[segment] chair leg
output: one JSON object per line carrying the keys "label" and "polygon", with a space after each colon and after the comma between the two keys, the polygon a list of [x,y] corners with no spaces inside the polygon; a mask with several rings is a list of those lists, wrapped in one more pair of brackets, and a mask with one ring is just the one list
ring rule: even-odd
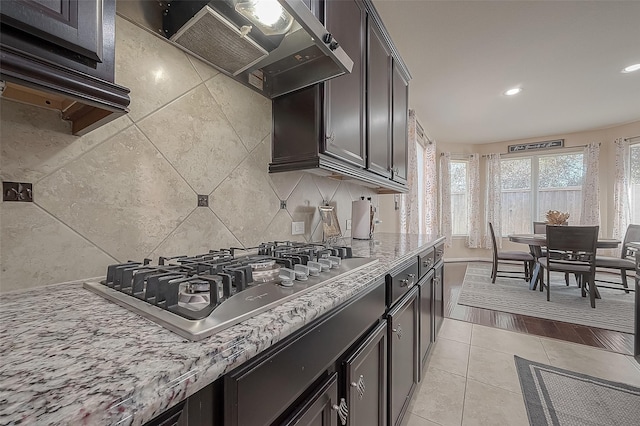
{"label": "chair leg", "polygon": [[621,278],[622,284],[625,289],[625,293],[629,294],[627,279],[626,270],[622,269],[621,270]]}
{"label": "chair leg", "polygon": [[529,272],[528,263],[526,260],[524,263],[524,280],[527,281],[529,280]]}
{"label": "chair leg", "polygon": [[589,290],[591,306],[593,308],[595,308],[595,296],[596,292],[595,287],[595,281],[594,276],[590,276],[586,279],[589,283]]}
{"label": "chair leg", "polygon": [[584,280],[584,276],[582,275],[580,275],[578,279],[578,284],[581,289],[581,293],[582,297],[586,297],[586,292]]}
{"label": "chair leg", "polygon": [[569,286],[569,274],[567,273],[565,273],[565,280],[566,286]]}
{"label": "chair leg", "polygon": [[492,283],[495,283],[497,275],[497,262],[493,262],[492,273],[491,272]]}
{"label": "chair leg", "polygon": [[548,268],[547,268],[546,272],[547,284],[547,301],[550,301],[550,272]]}

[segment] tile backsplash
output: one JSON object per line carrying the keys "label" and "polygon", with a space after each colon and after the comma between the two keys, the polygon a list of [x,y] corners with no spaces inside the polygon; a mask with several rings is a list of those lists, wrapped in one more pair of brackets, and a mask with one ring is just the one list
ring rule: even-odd
{"label": "tile backsplash", "polygon": [[[118,16],[116,31],[116,82],[131,89],[130,113],[82,137],[70,136],[70,125],[59,118],[59,113],[4,100],[0,101],[0,176],[3,181],[31,182],[34,186],[34,203],[0,203],[0,292],[102,275],[109,263],[162,255],[191,254],[228,246],[251,246],[262,240],[289,239],[320,241],[322,234],[317,207],[325,200],[336,207],[343,233],[350,236],[344,225],[351,214],[351,201],[369,195],[376,205],[377,198],[370,188],[301,172],[268,174],[271,151],[271,101]],[[304,221],[306,234],[291,237],[291,221]],[[209,207],[197,207],[197,194],[209,194]],[[280,209],[281,200],[286,201],[286,209]]]}

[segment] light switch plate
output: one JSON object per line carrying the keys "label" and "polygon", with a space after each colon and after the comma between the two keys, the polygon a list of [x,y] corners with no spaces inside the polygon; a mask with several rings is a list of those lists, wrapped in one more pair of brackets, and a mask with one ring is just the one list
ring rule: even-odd
{"label": "light switch plate", "polygon": [[303,235],[305,231],[305,223],[303,222],[292,222],[292,235]]}
{"label": "light switch plate", "polygon": [[346,230],[350,230],[352,225],[352,221],[351,219],[347,219],[346,222]]}

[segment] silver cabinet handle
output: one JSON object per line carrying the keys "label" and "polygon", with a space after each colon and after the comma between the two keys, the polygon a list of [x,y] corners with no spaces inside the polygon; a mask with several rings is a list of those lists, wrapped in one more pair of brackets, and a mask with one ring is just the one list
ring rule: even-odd
{"label": "silver cabinet handle", "polygon": [[398,325],[397,328],[392,329],[392,331],[396,333],[398,337],[398,339],[401,339],[402,337],[402,329],[401,325]]}
{"label": "silver cabinet handle", "polygon": [[350,384],[351,386],[356,388],[359,394],[359,398],[362,399],[365,391],[365,385],[363,377],[363,375],[360,375],[358,382],[351,382]]}
{"label": "silver cabinet handle", "polygon": [[409,280],[407,279],[401,279],[400,281],[400,285],[401,287],[405,287],[408,286],[409,282]]}
{"label": "silver cabinet handle", "polygon": [[427,268],[430,268],[433,264],[433,259],[431,258],[429,258],[423,262],[423,266]]}
{"label": "silver cabinet handle", "polygon": [[341,398],[339,404],[334,404],[331,409],[335,410],[338,414],[338,418],[339,417],[342,425],[345,426],[347,421],[348,416],[348,412],[349,412],[347,404],[344,398]]}

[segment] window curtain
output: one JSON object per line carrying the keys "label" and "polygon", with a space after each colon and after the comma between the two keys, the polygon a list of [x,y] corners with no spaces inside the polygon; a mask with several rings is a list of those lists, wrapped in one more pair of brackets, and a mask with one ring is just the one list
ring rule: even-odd
{"label": "window curtain", "polygon": [[584,176],[582,188],[582,194],[581,225],[592,225],[590,226],[600,225],[599,181],[599,167],[600,143],[591,143],[585,147],[583,156],[584,172]]}
{"label": "window curtain", "polygon": [[401,233],[415,234],[419,234],[419,223],[418,204],[419,200],[418,195],[417,170],[417,154],[416,149],[417,141],[416,122],[415,111],[409,110],[408,137],[408,162],[407,179],[408,193],[400,195],[400,229]]}
{"label": "window curtain", "polygon": [[480,162],[479,164],[480,154],[471,154],[468,166],[469,177],[468,182],[467,202],[468,208],[469,234],[467,240],[467,247],[472,248],[482,248],[481,233],[480,200]]}
{"label": "window curtain", "polygon": [[[622,240],[625,234],[630,221],[629,177],[630,173],[629,169],[630,165],[630,141],[620,138],[615,141],[615,169],[614,196],[614,212],[613,233],[612,238]],[[620,250],[618,249],[618,255]]]}
{"label": "window curtain", "polygon": [[424,169],[425,191],[424,198],[424,212],[425,212],[423,225],[424,233],[432,235],[438,235],[438,188],[437,175],[436,152],[436,143],[429,141],[426,145],[423,165]]}
{"label": "window curtain", "polygon": [[443,236],[445,236],[445,247],[451,247],[452,239],[452,228],[451,205],[451,179],[450,175],[451,169],[450,163],[451,157],[450,153],[446,152],[441,155],[440,160],[440,177],[441,203],[442,201],[441,210],[441,231]]}
{"label": "window curtain", "polygon": [[501,220],[501,161],[499,152],[487,155],[486,160],[487,173],[486,178],[487,183],[486,188],[486,215],[484,247],[490,249],[492,248],[492,242],[488,222],[493,224],[498,249],[502,247]]}

